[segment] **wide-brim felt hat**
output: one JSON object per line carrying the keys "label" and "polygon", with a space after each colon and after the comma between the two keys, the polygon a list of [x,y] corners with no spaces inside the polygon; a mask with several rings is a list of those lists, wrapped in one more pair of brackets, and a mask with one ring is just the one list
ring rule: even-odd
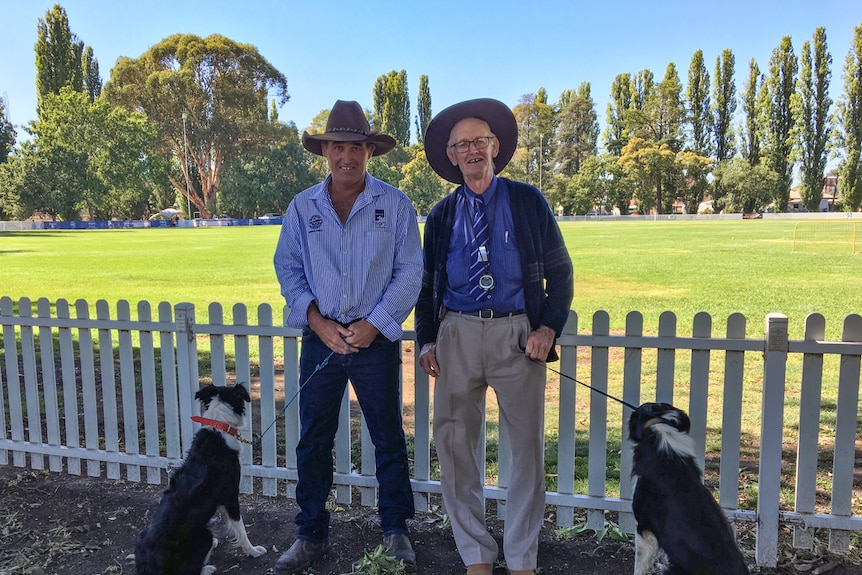
{"label": "wide-brim felt hat", "polygon": [[365,142],[374,144],[375,148],[372,155],[377,156],[383,155],[391,151],[396,145],[395,139],[391,136],[371,130],[370,125],[361,107],[358,102],[337,100],[331,111],[324,132],[320,134],[310,134],[305,130],[302,135],[302,143],[306,150],[316,155],[322,156],[322,141],[349,142]]}
{"label": "wide-brim felt hat", "polygon": [[460,121],[467,118],[477,118],[486,122],[499,143],[499,150],[494,162],[495,174],[500,173],[507,165],[513,156],[517,147],[518,129],[516,119],[508,106],[498,100],[487,98],[480,98],[455,104],[439,112],[431,121],[426,129],[425,142],[425,151],[427,160],[435,172],[448,181],[457,184],[463,183],[463,176],[458,166],[451,163],[446,152],[451,130]]}

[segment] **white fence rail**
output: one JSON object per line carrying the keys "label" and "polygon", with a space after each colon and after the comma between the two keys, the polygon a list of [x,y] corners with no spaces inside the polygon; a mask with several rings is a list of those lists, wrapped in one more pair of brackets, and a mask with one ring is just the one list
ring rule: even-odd
{"label": "white fence rail", "polygon": [[[854,463],[860,450],[858,413],[862,343],[862,316],[846,315],[840,341],[825,341],[825,319],[818,313],[807,316],[803,340],[789,340],[787,317],[777,314],[766,316],[764,338],[746,338],[746,318],[737,313],[728,317],[725,335],[712,334],[712,318],[703,312],[694,317],[690,336],[678,336],[676,315],[666,311],[660,318],[657,336],[645,335],[640,312],[627,315],[625,334],[611,334],[608,313],[595,313],[590,334],[579,333],[577,315],[572,312],[560,341],[559,387],[549,386],[548,405],[548,441],[556,466],[556,488],[545,495],[561,527],[573,525],[576,510],[586,510],[588,528],[604,528],[607,512],[617,512],[621,529],[631,533],[631,449],[622,432],[631,410],[578,384],[582,382],[634,405],[650,400],[673,402],[689,411],[700,464],[717,478],[717,500],[733,522],[756,522],[756,561],[765,567],[777,565],[779,526],[793,526],[795,547],[811,548],[814,529],[829,529],[831,551],[847,551],[850,532],[862,530],[862,520],[854,506]],[[249,381],[253,398],[244,437],[250,438],[269,428],[253,445],[243,445],[243,492],[293,496],[296,477],[295,447],[299,430],[297,402],[284,406],[297,393],[300,332],[275,321],[269,304],[256,308],[257,324],[249,324],[246,306],[235,305],[227,324],[221,304],[209,305],[207,323],[197,323],[193,305],[139,302],[133,315],[129,302],[119,301],[113,313],[106,301],[96,301],[94,318],[88,301],[0,299],[0,464],[160,484],[169,464],[183,457],[198,426],[189,419],[199,409],[192,398],[202,379],[218,384]],[[413,448],[413,485],[418,510],[426,510],[441,488],[435,479],[431,430],[431,383],[412,354],[414,333],[406,332],[402,348],[414,362],[405,369],[405,419]],[[335,451],[335,498],[346,504],[356,487],[364,505],[376,504],[373,447],[345,393]],[[499,428],[497,481],[488,481],[485,495],[503,509],[509,466],[505,428]],[[742,420],[753,404],[760,413],[759,424]],[[754,487],[743,482],[745,460],[752,469]],[[794,502],[781,501],[782,486],[794,493]],[[351,450],[352,438],[361,437],[359,452]],[[618,477],[620,492],[609,494]]]}

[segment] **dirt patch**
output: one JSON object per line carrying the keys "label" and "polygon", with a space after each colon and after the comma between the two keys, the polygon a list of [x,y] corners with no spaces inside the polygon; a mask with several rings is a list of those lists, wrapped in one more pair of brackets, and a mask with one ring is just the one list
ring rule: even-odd
{"label": "dirt patch", "polygon": [[[139,533],[146,525],[165,487],[121,481],[24,470],[0,465],[0,571],[3,575],[94,574],[135,574],[133,551]],[[293,500],[283,496],[243,495],[241,499],[244,518],[252,543],[266,546],[268,553],[258,558],[246,557],[228,542],[218,547],[211,560],[219,572],[237,575],[270,574],[277,557],[293,542],[294,532],[293,518],[297,509]],[[539,553],[540,575],[627,575],[633,572],[634,553],[632,543],[597,539],[591,534],[561,541],[555,534],[556,529],[550,516],[541,534]],[[351,573],[353,563],[381,542],[374,509],[354,505],[333,507],[332,531],[333,549],[309,572],[318,575],[338,575]],[[464,571],[449,530],[438,513],[419,513],[409,526],[422,575],[460,574]],[[753,569],[753,573],[778,574],[813,572],[834,575],[860,575],[862,568],[852,564],[851,558],[817,557],[788,552],[782,554],[782,565],[777,569]],[[502,541],[502,522],[489,514],[488,523],[498,540]],[[743,547],[750,558],[753,550],[744,548],[750,541],[743,537]],[[505,575],[505,568],[497,567],[495,575]]]}

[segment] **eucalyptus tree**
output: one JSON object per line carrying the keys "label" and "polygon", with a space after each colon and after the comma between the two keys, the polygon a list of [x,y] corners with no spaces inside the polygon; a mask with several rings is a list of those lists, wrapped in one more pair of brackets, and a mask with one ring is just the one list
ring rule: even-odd
{"label": "eucalyptus tree", "polygon": [[606,123],[603,141],[606,151],[618,157],[622,149],[626,144],[631,135],[629,128],[626,123],[626,117],[632,101],[631,76],[628,72],[616,76],[611,86],[610,99],[606,111]]}
{"label": "eucalyptus tree", "polygon": [[761,152],[761,126],[758,102],[760,92],[765,80],[755,60],[751,58],[749,65],[749,73],[745,88],[740,98],[744,117],[741,132],[741,154],[753,166],[760,162]]}
{"label": "eucalyptus tree", "polygon": [[420,75],[417,100],[417,113],[416,122],[417,138],[420,143],[424,143],[426,129],[432,118],[431,96],[430,92],[428,75]]}
{"label": "eucalyptus tree", "polygon": [[40,18],[37,23],[37,40],[35,46],[37,76],[36,81],[37,94],[39,99],[51,94],[58,94],[62,88],[69,87],[76,91],[83,91],[84,81],[82,63],[84,44],[70,29],[67,13],[61,5],[55,4],[52,9],[46,12],[44,19]]}
{"label": "eucalyptus tree", "polygon": [[632,182],[633,196],[643,213],[655,208],[659,213],[666,213],[672,200],[663,195],[663,185],[675,168],[676,162],[676,153],[666,144],[660,144],[633,136],[622,150],[619,160],[620,166]]}
{"label": "eucalyptus tree", "polygon": [[767,94],[765,101],[766,105],[765,112],[767,120],[764,144],[769,166],[780,176],[772,196],[776,211],[785,211],[789,201],[789,195],[793,176],[792,172],[793,164],[791,157],[793,152],[796,119],[791,101],[796,88],[796,79],[798,64],[793,48],[790,36],[784,36],[779,45],[773,50],[769,64],[769,71],[764,90]]}
{"label": "eucalyptus tree", "polygon": [[711,142],[711,129],[713,123],[710,102],[710,77],[704,62],[702,50],[697,50],[692,57],[688,73],[688,82],[686,90],[687,118],[690,129],[690,149],[701,155],[709,155],[712,147]]}
{"label": "eucalyptus tree", "polygon": [[714,122],[712,130],[714,141],[714,148],[716,164],[734,157],[735,152],[735,138],[732,125],[737,105],[735,81],[734,77],[735,57],[730,49],[725,49],[720,56],[716,58],[713,91],[713,116]]}
{"label": "eucalyptus tree", "polygon": [[817,211],[821,198],[828,152],[827,148],[831,135],[830,111],[832,103],[828,90],[831,79],[831,70],[832,58],[827,47],[825,28],[820,27],[815,30],[813,38],[813,46],[807,39],[803,44],[800,56],[800,69],[796,92],[794,98],[795,113],[798,119],[798,154],[801,161],[801,199],[808,211]]}
{"label": "eucalyptus tree", "polygon": [[172,156],[183,169],[184,178],[171,177],[172,185],[183,197],[187,197],[203,217],[209,217],[217,203],[218,189],[225,166],[246,151],[261,145],[269,137],[266,129],[268,96],[273,89],[279,103],[283,105],[289,98],[286,78],[259,53],[256,47],[215,34],[204,38],[189,34],[176,34],[164,39],[136,58],[121,57],[111,72],[111,78],[103,90],[109,102],[130,110],[142,110],[159,129],[160,152],[167,157]]}
{"label": "eucalyptus tree", "polygon": [[722,163],[716,170],[715,177],[720,180],[723,195],[718,201],[716,205],[718,209],[732,213],[753,213],[768,203],[772,196],[772,192],[777,184],[779,177],[773,170],[763,163],[752,165],[742,157],[735,157]]}
{"label": "eucalyptus tree", "polygon": [[837,107],[837,120],[839,141],[845,153],[839,168],[839,178],[838,183],[840,196],[846,211],[858,211],[862,205],[862,23],[854,28],[853,38],[845,60],[843,79],[843,93]]}
{"label": "eucalyptus tree", "polygon": [[583,82],[576,91],[566,90],[561,96],[558,104],[556,137],[557,147],[553,159],[559,173],[566,176],[571,176],[578,173],[586,159],[597,154],[598,148],[599,125],[594,101],[591,96],[591,88],[589,82]]}

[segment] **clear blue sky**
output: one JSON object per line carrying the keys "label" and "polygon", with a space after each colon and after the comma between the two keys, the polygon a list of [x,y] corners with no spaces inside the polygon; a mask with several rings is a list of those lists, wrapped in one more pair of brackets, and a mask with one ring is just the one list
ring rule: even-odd
{"label": "clear blue sky", "polygon": [[[693,0],[586,2],[579,0],[428,0],[403,0],[368,2],[336,0],[148,0],[142,3],[119,0],[67,0],[59,2],[67,11],[72,32],[93,49],[105,83],[118,56],[135,57],[173,33],[222,34],[238,42],[249,43],[286,76],[291,99],[279,111],[280,121],[293,121],[302,131],[321,110],[330,108],[337,99],[356,100],[369,109],[375,78],[394,70],[406,70],[413,114],[420,75],[428,75],[434,114],[452,103],[475,97],[494,97],[514,107],[522,96],[544,87],[553,103],[563,90],[575,89],[584,81],[590,82],[602,126],[611,84],[616,74],[650,69],[660,81],[669,62],[674,62],[684,86],[693,52],[702,48],[711,77],[716,57],[727,47],[736,55],[736,91],[742,91],[751,57],[766,71],[771,53],[784,35],[791,35],[796,54],[818,26],[824,26],[833,60],[832,99],[837,100],[842,92],[842,69],[855,26],[862,23],[862,0],[726,0],[718,3]],[[35,45],[38,21],[56,2],[41,0],[0,0],[0,95],[7,100],[12,124],[23,125],[35,118]]]}

